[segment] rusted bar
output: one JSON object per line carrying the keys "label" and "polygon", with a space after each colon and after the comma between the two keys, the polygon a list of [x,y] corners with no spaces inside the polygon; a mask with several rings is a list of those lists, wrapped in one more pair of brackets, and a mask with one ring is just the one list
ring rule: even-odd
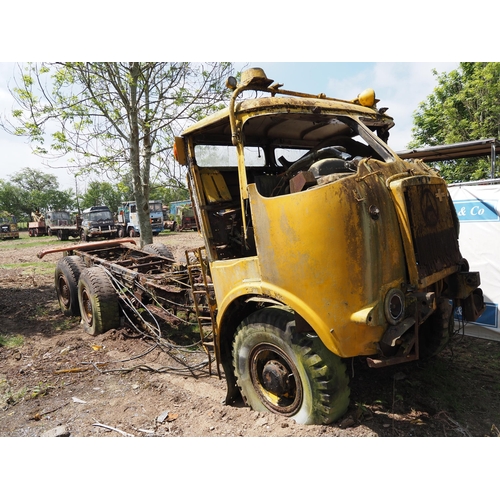
{"label": "rusted bar", "polygon": [[137,244],[135,240],[131,238],[124,238],[122,239],[118,239],[107,241],[94,242],[86,243],[78,245],[73,245],[45,250],[38,253],[37,256],[39,259],[43,258],[46,254],[61,252],[77,250],[90,250],[104,248],[108,248],[114,246],[118,244],[126,243],[130,243]]}

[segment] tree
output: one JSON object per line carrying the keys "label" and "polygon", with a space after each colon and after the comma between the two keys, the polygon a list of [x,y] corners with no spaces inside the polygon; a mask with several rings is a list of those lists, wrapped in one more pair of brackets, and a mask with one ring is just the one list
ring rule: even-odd
{"label": "tree", "polygon": [[[456,70],[440,74],[434,71],[438,84],[431,95],[419,105],[413,116],[414,120],[413,139],[409,146],[410,148],[439,145],[495,137],[500,137],[500,62],[478,62],[474,63],[462,62]],[[489,176],[490,164],[485,160],[470,159],[444,162],[440,163],[440,172],[448,181],[463,181],[480,179]]]}
{"label": "tree", "polygon": [[51,209],[58,210],[62,210],[66,209],[71,210],[75,207],[75,202],[74,195],[71,189],[60,191],[57,179],[54,175],[44,173],[38,170],[30,168],[25,168],[11,177],[11,182],[0,181],[0,208],[14,214],[19,218],[29,217],[31,213],[37,210],[45,211]]}
{"label": "tree", "polygon": [[111,211],[116,213],[122,200],[122,194],[118,188],[114,187],[112,183],[106,182],[92,181],[89,185],[85,193],[82,198],[82,205],[87,208],[93,206],[106,205]]}
{"label": "tree", "polygon": [[[70,163],[81,173],[97,171],[115,180],[130,174],[138,210],[142,246],[153,241],[149,217],[150,178],[153,169],[180,180],[181,173],[175,170],[175,164],[168,163],[175,133],[189,123],[220,107],[220,103],[228,96],[224,83],[233,70],[230,63],[125,63],[115,62],[110,63],[72,63],[30,64],[21,71],[21,82],[11,91],[20,107],[13,111],[14,123],[4,122],[3,127],[15,134],[29,137],[36,153],[47,158],[70,156]],[[50,145],[44,145],[50,131]],[[56,131],[49,128],[57,124]]]}

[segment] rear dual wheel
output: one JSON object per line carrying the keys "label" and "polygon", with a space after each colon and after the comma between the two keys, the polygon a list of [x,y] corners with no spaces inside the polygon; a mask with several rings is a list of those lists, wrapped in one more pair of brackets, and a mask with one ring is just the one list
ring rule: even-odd
{"label": "rear dual wheel", "polygon": [[143,251],[144,251],[151,254],[158,255],[165,257],[173,261],[175,260],[174,256],[171,250],[165,245],[161,243],[152,243],[154,244],[149,244],[143,247]]}
{"label": "rear dual wheel", "polygon": [[57,262],[55,272],[55,286],[60,309],[65,316],[80,316],[80,310],[78,300],[78,283],[80,275],[85,268],[83,260],[77,256],[66,256]]}
{"label": "rear dual wheel", "polygon": [[233,346],[233,363],[237,384],[246,403],[256,411],[267,411],[289,417],[301,424],[328,424],[340,418],[348,409],[350,392],[344,363],[340,358],[326,348],[320,339],[314,334],[296,334],[293,314],[282,307],[269,307],[253,313],[241,323],[237,330]]}
{"label": "rear dual wheel", "polygon": [[80,276],[78,284],[78,300],[81,313],[83,327],[86,332],[94,336],[101,334],[109,330],[120,326],[119,304],[117,294],[109,277],[106,271],[103,267],[91,267],[84,270]]}

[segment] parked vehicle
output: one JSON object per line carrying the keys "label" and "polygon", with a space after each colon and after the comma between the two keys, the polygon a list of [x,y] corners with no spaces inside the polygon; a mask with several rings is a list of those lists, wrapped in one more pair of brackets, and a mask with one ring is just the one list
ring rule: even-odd
{"label": "parked vehicle", "polygon": [[101,238],[108,239],[116,238],[118,232],[114,221],[113,214],[107,206],[95,206],[87,209],[82,212],[82,217],[80,229],[80,237],[82,241],[88,241]]}
{"label": "parked vehicle", "polygon": [[[123,240],[92,243],[42,252],[66,251],[66,256],[57,263],[55,282],[62,312],[81,315],[84,329],[94,336],[118,325],[123,311],[135,307],[138,329],[144,322],[143,312],[167,323],[173,307],[185,307],[196,313],[202,342],[210,359],[214,352],[218,371],[221,364],[227,385],[226,404],[234,403],[241,396],[251,408],[290,417],[303,424],[326,424],[340,418],[348,408],[350,392],[344,359],[361,356],[374,368],[430,357],[442,350],[454,332],[454,310],[460,306],[464,321],[475,321],[485,308],[478,272],[471,272],[458,247],[458,219],[444,180],[421,161],[405,162],[386,144],[394,120],[377,107],[374,91],[363,92],[353,102],[282,89],[257,68],[243,72],[239,85],[233,77],[227,83],[234,92],[228,107],[186,129],[175,141],[175,156],[180,165],[189,165],[188,184],[205,247],[186,251],[186,267],[173,264],[169,249],[152,245],[138,251]],[[267,96],[237,100],[246,90]]]}
{"label": "parked vehicle", "polygon": [[19,239],[19,233],[17,224],[17,220],[15,216],[4,211],[0,211],[0,239],[4,240],[5,239]]}
{"label": "parked vehicle", "polygon": [[71,237],[80,239],[81,235],[81,219],[78,215],[74,221],[69,211],[61,210],[56,210],[52,211],[49,211],[44,215],[37,211],[32,214],[32,220],[28,224],[29,237],[48,236],[57,236],[58,239],[63,241],[67,240]]}
{"label": "parked vehicle", "polygon": [[184,207],[180,209],[181,213],[180,218],[180,224],[174,229],[178,231],[193,230],[198,230],[194,209],[190,206],[188,207]]}
{"label": "parked vehicle", "polygon": [[[137,209],[137,205],[135,201],[122,202],[122,205],[118,208],[117,224],[118,233],[119,237],[127,236],[131,237],[140,236],[140,231],[139,222]],[[149,201],[150,215],[150,219],[153,235],[156,236],[164,229],[163,220],[163,208],[161,200]]]}
{"label": "parked vehicle", "polygon": [[[412,361],[434,355],[446,345],[454,331],[454,311],[460,305],[467,321],[475,321],[485,308],[478,272],[471,272],[458,247],[458,219],[444,180],[421,161],[405,162],[386,144],[394,120],[376,105],[375,93],[371,88],[349,101],[285,90],[271,80],[259,68],[243,72],[240,84],[231,78],[227,83],[234,92],[229,107],[189,127],[175,141],[175,155],[180,164],[189,166],[188,183],[206,249],[210,278],[215,294],[216,321],[213,326],[217,358],[224,370],[228,388],[227,403],[242,397],[252,409],[288,416],[303,424],[325,424],[343,416],[349,405],[349,383],[343,359],[361,356],[374,368]],[[264,97],[238,99],[246,91],[263,93]]]}

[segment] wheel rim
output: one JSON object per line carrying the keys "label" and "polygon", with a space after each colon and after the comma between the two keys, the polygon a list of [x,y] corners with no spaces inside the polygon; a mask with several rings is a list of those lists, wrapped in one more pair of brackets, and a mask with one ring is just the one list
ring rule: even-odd
{"label": "wheel rim", "polygon": [[270,411],[290,416],[295,414],[301,406],[303,397],[303,391],[300,377],[295,365],[287,355],[280,349],[276,346],[266,343],[256,345],[250,354],[250,375],[253,386],[261,401]]}
{"label": "wheel rim", "polygon": [[89,295],[86,289],[82,289],[82,305],[83,303],[82,319],[88,324],[86,325],[92,326],[93,320],[93,312],[91,300]]}
{"label": "wheel rim", "polygon": [[63,275],[60,275],[58,279],[58,283],[59,297],[65,308],[68,308],[70,304],[70,291],[68,283],[64,277]]}

